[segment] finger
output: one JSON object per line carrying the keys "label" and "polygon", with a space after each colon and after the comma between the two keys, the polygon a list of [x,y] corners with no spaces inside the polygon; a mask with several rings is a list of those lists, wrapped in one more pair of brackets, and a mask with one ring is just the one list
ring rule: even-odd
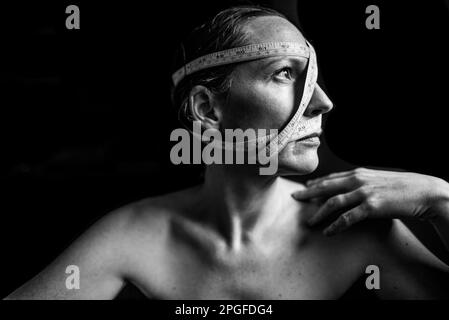
{"label": "finger", "polygon": [[353,225],[367,218],[368,214],[361,206],[357,206],[341,215],[338,219],[329,226],[323,231],[324,235],[331,236],[341,232],[347,229]]}
{"label": "finger", "polygon": [[337,211],[347,208],[351,207],[355,207],[360,204],[364,200],[359,190],[355,190],[345,194],[340,194],[336,196],[329,198],[319,210],[309,219],[307,223],[311,226],[315,225],[327,218],[328,216]]}
{"label": "finger", "polygon": [[343,177],[341,178],[337,178],[330,180],[325,180],[321,182],[315,184],[302,190],[298,190],[292,194],[292,197],[297,200],[304,200],[319,197],[328,198],[337,194],[344,193],[348,192],[358,187],[355,183],[355,181],[349,177]]}
{"label": "finger", "polygon": [[306,182],[307,187],[308,186],[313,185],[317,183],[319,183],[325,180],[330,180],[343,177],[352,176],[357,173],[364,173],[370,171],[367,169],[362,167],[358,167],[358,168],[352,170],[340,172],[333,173],[325,176],[310,180]]}
{"label": "finger", "polygon": [[315,205],[319,207],[323,205],[327,199],[328,198],[318,197],[314,197],[316,198],[311,198],[310,201],[315,204]]}
{"label": "finger", "polygon": [[328,180],[331,179],[344,177],[350,175],[353,170],[349,171],[337,172],[317,178],[309,180],[306,183],[307,186],[318,183],[324,180]]}

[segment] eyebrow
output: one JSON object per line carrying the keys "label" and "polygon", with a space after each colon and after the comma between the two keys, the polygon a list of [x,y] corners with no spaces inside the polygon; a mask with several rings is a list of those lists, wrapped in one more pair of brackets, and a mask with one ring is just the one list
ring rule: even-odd
{"label": "eyebrow", "polygon": [[298,56],[276,56],[272,57],[269,57],[258,60],[260,61],[260,67],[261,67],[265,69],[276,63],[280,62],[281,61],[288,60],[290,63],[292,59],[293,60],[302,64],[303,63],[307,63],[307,58],[302,57]]}

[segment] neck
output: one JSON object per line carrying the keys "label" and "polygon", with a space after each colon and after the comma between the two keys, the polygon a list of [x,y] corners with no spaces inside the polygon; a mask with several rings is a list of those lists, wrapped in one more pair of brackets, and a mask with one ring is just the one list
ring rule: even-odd
{"label": "neck", "polygon": [[283,199],[278,195],[281,188],[281,178],[274,176],[260,176],[257,168],[242,166],[211,165],[206,168],[205,182],[201,191],[201,197],[203,199],[205,217],[217,230],[222,235],[230,247],[237,250],[242,244],[252,239],[259,233],[269,227],[276,218],[276,213],[280,211],[281,206]]}

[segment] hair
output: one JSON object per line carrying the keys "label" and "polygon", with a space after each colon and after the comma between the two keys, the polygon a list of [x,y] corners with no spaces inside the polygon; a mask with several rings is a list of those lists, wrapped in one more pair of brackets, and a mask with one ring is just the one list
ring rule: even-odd
{"label": "hair", "polygon": [[[236,6],[221,11],[205,23],[194,29],[188,37],[182,42],[178,51],[175,57],[174,70],[177,70],[189,62],[201,56],[215,52],[249,44],[249,37],[245,30],[247,23],[254,18],[268,16],[280,17],[287,19],[284,15],[272,9],[259,6]],[[188,100],[191,89],[197,85],[202,85],[206,87],[220,98],[226,98],[232,83],[231,76],[236,64],[229,64],[202,70],[189,75],[182,79],[177,86],[172,86],[171,94],[173,104],[178,110],[179,120],[185,124],[190,124],[192,120],[188,106]]]}

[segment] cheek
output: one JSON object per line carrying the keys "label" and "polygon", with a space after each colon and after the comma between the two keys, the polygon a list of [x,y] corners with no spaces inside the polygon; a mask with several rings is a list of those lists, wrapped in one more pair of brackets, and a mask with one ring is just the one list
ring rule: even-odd
{"label": "cheek", "polygon": [[234,82],[229,93],[228,102],[223,119],[226,128],[240,128],[245,129],[249,128],[260,129],[279,129],[288,121],[292,114],[295,104],[295,91],[293,86],[266,85],[262,82],[250,81],[240,82]]}

